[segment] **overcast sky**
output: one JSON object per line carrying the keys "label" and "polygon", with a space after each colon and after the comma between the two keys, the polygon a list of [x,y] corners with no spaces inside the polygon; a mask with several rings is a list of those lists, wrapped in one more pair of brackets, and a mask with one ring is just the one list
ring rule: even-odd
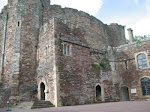
{"label": "overcast sky", "polygon": [[[116,23],[126,26],[126,30],[128,28],[132,28],[134,32],[134,35],[139,36],[146,35],[150,34],[150,0],[51,0],[51,4],[57,4],[62,6],[63,7],[68,7],[73,8],[84,11],[94,16],[100,20],[105,24]],[[0,10],[6,3],[7,5],[7,0],[0,0]]]}

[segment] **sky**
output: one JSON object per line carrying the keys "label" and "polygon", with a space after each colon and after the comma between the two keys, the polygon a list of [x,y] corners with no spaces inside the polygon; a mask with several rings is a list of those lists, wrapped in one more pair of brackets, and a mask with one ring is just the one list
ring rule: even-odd
{"label": "sky", "polygon": [[[150,0],[51,0],[51,4],[55,4],[60,5],[63,7],[68,7],[84,11],[94,16],[103,22],[103,23],[108,24],[113,23],[117,23],[121,25],[126,26],[125,29],[132,28],[133,30],[134,36],[139,36],[150,35]],[[7,0],[0,0],[0,11],[4,5],[7,4]],[[126,36],[128,39],[128,35],[126,30]]]}

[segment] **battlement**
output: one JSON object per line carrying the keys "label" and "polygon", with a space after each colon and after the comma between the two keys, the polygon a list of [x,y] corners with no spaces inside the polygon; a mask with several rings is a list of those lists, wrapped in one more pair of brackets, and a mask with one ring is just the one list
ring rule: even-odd
{"label": "battlement", "polygon": [[[22,0],[8,0],[8,3],[10,7],[14,6],[19,2],[25,2]],[[40,3],[41,1],[41,3],[43,7],[51,5],[50,4],[50,0],[39,0]],[[39,1],[36,0],[32,0],[31,3],[34,2],[35,2],[35,3]],[[30,0],[25,1],[28,2],[30,2]]]}
{"label": "battlement", "polygon": [[[100,25],[104,23],[103,22],[99,20],[95,17],[83,11],[78,10],[73,8],[64,7],[64,8],[60,6],[62,5],[50,5],[50,10],[58,11],[58,14],[60,12],[65,13],[66,16],[68,14],[66,13],[71,14],[75,14],[80,17],[81,17],[90,21],[96,22],[98,26],[99,23]],[[74,17],[73,15],[72,17]]]}
{"label": "battlement", "polygon": [[51,19],[50,18],[49,22],[45,23],[42,27],[41,25],[40,32],[43,32],[41,31],[46,32],[44,31],[46,27],[47,27],[47,25],[51,23],[51,21],[61,22],[62,23],[66,25],[68,25],[66,26],[70,29],[80,28],[85,29],[81,24],[77,23],[69,22],[71,21],[67,20],[57,17],[55,17]]}
{"label": "battlement", "polygon": [[61,22],[67,25],[69,29],[70,27],[70,29],[77,28],[84,28],[81,24],[76,22],[76,23],[71,22],[68,20],[63,19],[58,17],[54,17],[54,20],[58,22]]}

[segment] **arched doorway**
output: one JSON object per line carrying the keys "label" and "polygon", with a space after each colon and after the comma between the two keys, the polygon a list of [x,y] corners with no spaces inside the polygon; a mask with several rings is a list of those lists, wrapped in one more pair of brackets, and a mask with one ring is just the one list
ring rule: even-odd
{"label": "arched doorway", "polygon": [[96,87],[96,101],[101,101],[101,88],[98,84]]}
{"label": "arched doorway", "polygon": [[121,97],[122,101],[130,101],[129,94],[129,92],[128,87],[121,87],[121,95],[122,99]]}
{"label": "arched doorway", "polygon": [[40,84],[41,94],[41,100],[45,100],[45,84],[43,82]]}

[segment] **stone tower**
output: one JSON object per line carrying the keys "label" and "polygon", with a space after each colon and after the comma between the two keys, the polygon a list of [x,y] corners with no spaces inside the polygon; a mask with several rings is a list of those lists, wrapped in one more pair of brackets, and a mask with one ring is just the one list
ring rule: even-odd
{"label": "stone tower", "polygon": [[33,87],[35,86],[36,82],[36,68],[37,64],[36,59],[36,54],[38,43],[39,29],[42,24],[42,10],[50,4],[50,0],[8,0],[8,4],[5,9],[3,9],[4,14],[3,15],[4,17],[0,20],[4,22],[3,27],[3,35],[2,48],[1,50],[3,55],[1,57],[1,67],[0,72],[1,72],[0,76],[0,80],[3,85],[4,89],[6,87],[8,88],[6,89],[10,91],[9,93],[11,94],[6,95],[7,99],[11,101],[12,104],[16,103],[20,101],[29,101],[33,100],[34,95],[33,92]]}

